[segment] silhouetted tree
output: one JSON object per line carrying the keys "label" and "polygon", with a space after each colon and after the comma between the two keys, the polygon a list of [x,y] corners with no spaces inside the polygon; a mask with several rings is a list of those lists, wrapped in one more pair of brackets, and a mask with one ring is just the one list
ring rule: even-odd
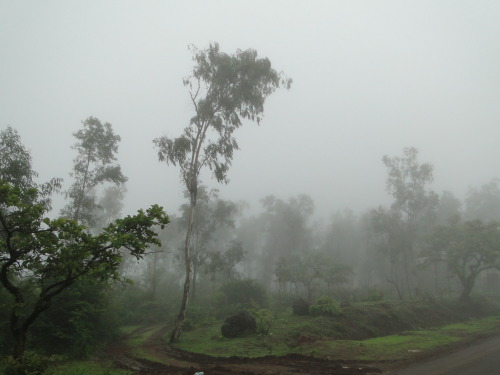
{"label": "silhouetted tree", "polygon": [[486,222],[493,221],[500,221],[500,193],[499,180],[494,178],[493,180],[479,188],[473,188],[469,190],[465,202],[465,211],[464,215],[466,220],[482,220]]}
{"label": "silhouetted tree", "polygon": [[462,286],[462,291],[460,297],[461,301],[467,301],[478,277],[480,273],[490,269],[500,270],[500,223],[494,222],[486,224],[478,220],[474,221],[468,221],[464,223],[457,220],[447,226],[437,227],[428,241],[428,254],[432,256],[433,261],[442,261],[446,263],[453,274],[458,277]]}
{"label": "silhouetted tree", "polygon": [[102,124],[96,117],[89,117],[83,123],[83,128],[73,134],[77,141],[72,148],[77,150],[77,156],[74,160],[73,171],[70,176],[75,180],[66,193],[69,202],[61,212],[65,216],[91,227],[96,224],[95,214],[98,207],[95,195],[95,188],[107,181],[119,187],[126,182],[127,178],[122,174],[120,166],[116,162],[116,155],[121,136],[115,135],[110,123]]}
{"label": "silhouetted tree", "polygon": [[176,341],[181,333],[189,301],[192,271],[192,263],[190,251],[190,244],[194,211],[196,205],[200,171],[205,167],[209,168],[218,182],[228,183],[227,175],[234,153],[239,148],[233,132],[242,125],[244,119],[260,123],[263,115],[265,99],[278,88],[284,86],[289,88],[292,81],[272,68],[268,58],[258,58],[255,50],[238,51],[232,55],[221,52],[217,43],[212,43],[205,51],[192,47],[195,65],[191,76],[184,79],[184,85],[188,87],[195,114],[181,136],[173,139],[164,136],[154,140],[158,153],[159,160],[180,167],[181,178],[190,195],[190,207],[184,247],[185,277],[183,294],[179,314],[170,338],[171,343]]}
{"label": "silhouetted tree", "polygon": [[419,151],[415,148],[404,148],[402,157],[389,157],[385,155],[382,160],[388,170],[387,185],[387,190],[394,198],[391,210],[400,221],[398,225],[404,235],[398,239],[404,241],[399,248],[401,252],[402,264],[404,272],[404,283],[407,294],[411,296],[416,288],[416,258],[419,245],[424,233],[432,227],[434,210],[439,198],[435,193],[427,191],[427,186],[433,179],[433,166],[428,163],[420,164],[417,159]]}

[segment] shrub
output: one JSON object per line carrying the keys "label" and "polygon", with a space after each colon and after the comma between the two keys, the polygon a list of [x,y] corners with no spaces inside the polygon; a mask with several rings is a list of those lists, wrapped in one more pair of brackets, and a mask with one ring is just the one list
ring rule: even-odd
{"label": "shrub", "polygon": [[333,297],[324,296],[317,299],[316,304],[310,305],[310,310],[311,314],[316,315],[336,316],[341,314],[341,308],[339,302],[332,298]]}
{"label": "shrub", "polygon": [[187,309],[187,313],[183,325],[183,331],[190,331],[194,330],[197,326],[201,326],[212,323],[215,319],[215,313],[213,308],[207,305],[190,304]]}
{"label": "shrub", "polygon": [[256,333],[259,335],[270,335],[270,330],[274,322],[274,316],[270,310],[266,309],[261,309],[259,310],[254,310],[250,313],[255,317],[256,323]]}
{"label": "shrub", "polygon": [[62,295],[56,296],[53,301],[51,308],[44,312],[31,328],[30,342],[31,348],[38,348],[49,354],[62,354],[77,358],[85,358],[101,348],[106,342],[111,341],[118,336],[118,320],[114,310],[110,308],[109,297],[109,291],[103,283],[88,279],[82,279],[77,282]]}
{"label": "shrub", "polygon": [[258,307],[263,307],[267,306],[267,294],[265,288],[253,281],[253,280],[248,279],[246,280],[238,280],[230,282],[224,285],[221,290],[225,296],[227,304],[239,304],[245,307],[251,308]]}
{"label": "shrub", "polygon": [[54,356],[49,357],[32,352],[27,351],[22,357],[15,359],[11,356],[9,356],[3,359],[3,375],[40,375],[44,374],[51,364],[52,364],[58,359]]}
{"label": "shrub", "polygon": [[366,301],[370,301],[374,302],[375,301],[379,301],[383,300],[384,296],[384,292],[383,291],[376,288],[368,288],[366,295]]}
{"label": "shrub", "polygon": [[310,304],[303,299],[304,298],[300,298],[296,300],[295,300],[292,305],[293,313],[295,315],[307,315],[309,314]]}

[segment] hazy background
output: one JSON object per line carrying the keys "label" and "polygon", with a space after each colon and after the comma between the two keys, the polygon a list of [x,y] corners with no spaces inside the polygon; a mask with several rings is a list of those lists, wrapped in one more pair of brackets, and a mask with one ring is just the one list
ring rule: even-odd
{"label": "hazy background", "polygon": [[[159,163],[151,140],[162,135],[178,136],[193,113],[182,79],[191,72],[192,64],[189,43],[205,49],[210,41],[219,42],[222,50],[231,54],[237,49],[254,48],[295,81],[290,91],[278,91],[268,100],[262,125],[247,124],[235,134],[242,149],[236,152],[228,186],[219,186],[223,199],[248,201],[257,210],[259,200],[270,193],[285,198],[302,193],[311,195],[321,216],[348,206],[358,212],[390,201],[385,191],[386,170],[381,161],[382,155],[400,155],[404,147],[418,147],[421,161],[435,165],[435,191],[451,190],[461,199],[470,186],[479,186],[500,175],[500,2],[496,1],[276,1],[14,1],[0,0],[0,129],[10,125],[18,130],[26,147],[31,150],[35,168],[43,181],[55,176],[65,178],[67,185],[74,155],[72,134],[89,115],[110,123],[122,139],[118,158],[128,179],[125,214],[154,203],[162,204],[169,212],[175,212],[183,200],[178,169]],[[210,187],[218,187],[215,181],[205,176],[202,181]]]}

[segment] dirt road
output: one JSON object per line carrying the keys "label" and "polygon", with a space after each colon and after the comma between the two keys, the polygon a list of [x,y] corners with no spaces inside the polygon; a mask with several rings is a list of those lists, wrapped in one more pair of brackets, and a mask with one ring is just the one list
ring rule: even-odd
{"label": "dirt road", "polygon": [[388,375],[489,375],[496,375],[500,374],[500,336],[496,336],[480,341],[478,341],[466,347],[447,355],[435,359],[429,360],[407,368],[388,373]]}
{"label": "dirt road", "polygon": [[[175,349],[165,344],[161,339],[165,329],[160,329],[154,333],[138,348],[142,354],[139,359],[128,346],[115,346],[107,351],[117,366],[131,370],[137,375],[193,375],[197,372],[202,372],[206,375],[221,375],[225,374],[240,375],[295,375],[299,374],[322,375],[341,375],[378,374],[383,371],[369,363],[355,363],[343,361],[332,361],[295,354],[279,357],[273,356],[261,357],[253,359],[236,357],[222,358],[187,352]],[[154,359],[154,361],[144,359],[144,357]]]}
{"label": "dirt road", "polygon": [[[394,368],[398,363],[380,361],[376,363],[367,363],[325,360],[308,356],[293,354],[279,357],[273,356],[261,357],[253,359],[236,357],[222,358],[187,352],[173,348],[165,344],[161,338],[165,332],[165,328],[155,331],[139,348],[143,354],[138,358],[127,346],[118,346],[110,349],[108,353],[119,367],[133,370],[136,375],[193,375],[197,372],[202,372],[206,375],[221,375],[225,374],[242,375],[294,375],[298,374],[327,375],[381,374],[383,369]],[[500,374],[500,336],[481,339],[477,336],[475,341],[465,347],[457,348],[451,353],[443,352],[435,353],[435,359],[427,359],[415,365],[392,372],[383,372],[387,375],[485,375]],[[146,360],[145,357],[153,360]]]}

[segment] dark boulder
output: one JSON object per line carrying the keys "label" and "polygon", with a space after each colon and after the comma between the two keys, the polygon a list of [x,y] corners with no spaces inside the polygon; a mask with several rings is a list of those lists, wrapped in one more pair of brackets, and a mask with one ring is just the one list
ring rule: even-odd
{"label": "dark boulder", "polygon": [[253,316],[246,312],[240,312],[236,314],[227,318],[221,327],[221,332],[224,337],[229,338],[234,338],[243,336],[247,334],[252,334],[256,332],[256,321]]}

